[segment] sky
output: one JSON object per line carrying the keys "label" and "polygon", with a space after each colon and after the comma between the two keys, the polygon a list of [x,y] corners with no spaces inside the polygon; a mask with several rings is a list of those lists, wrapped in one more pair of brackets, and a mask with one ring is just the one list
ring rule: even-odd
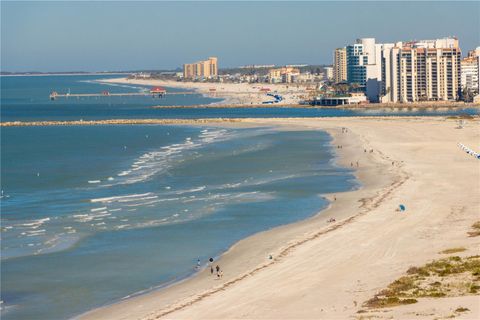
{"label": "sky", "polygon": [[15,72],[36,71],[111,71],[116,70],[171,69],[212,56],[219,57],[219,67],[231,67],[250,64],[332,64],[333,49],[349,44],[362,37],[374,37],[379,42],[388,42],[458,36],[463,53],[480,45],[480,2],[433,2],[356,1],[318,2],[236,2],[232,1],[214,2],[134,2],[128,1],[78,2],[64,1],[50,2],[40,1],[30,2],[1,0],[1,71]]}

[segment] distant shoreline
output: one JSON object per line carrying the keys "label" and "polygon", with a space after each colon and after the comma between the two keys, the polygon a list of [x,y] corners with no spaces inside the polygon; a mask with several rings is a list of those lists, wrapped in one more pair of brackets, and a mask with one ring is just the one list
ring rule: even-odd
{"label": "distant shoreline", "polygon": [[[202,107],[211,108],[236,108],[257,108],[261,107],[268,108],[282,107],[311,108],[352,109],[360,109],[364,110],[385,108],[386,109],[434,109],[473,108],[480,108],[480,103],[467,103],[461,102],[439,101],[414,102],[410,103],[380,103],[356,104],[333,106],[313,106],[300,103],[312,98],[312,90],[315,84],[311,83],[277,83],[273,84],[267,83],[221,83],[199,82],[188,82],[160,79],[142,79],[112,78],[110,79],[97,79],[98,83],[132,84],[150,86],[159,86],[182,89],[193,90],[207,97],[223,98],[224,100],[206,105],[180,106],[155,106],[152,108],[198,108]],[[274,99],[267,96],[267,93],[274,93],[282,96],[283,100],[277,103],[263,103]],[[270,91],[261,92],[264,88],[268,88]]]}
{"label": "distant shoreline", "polygon": [[98,76],[107,75],[118,75],[131,74],[126,72],[125,73],[119,72],[97,73],[93,72],[91,73],[48,73],[28,74],[29,73],[21,74],[0,74],[0,77],[12,77],[33,76],[73,76],[92,75]]}

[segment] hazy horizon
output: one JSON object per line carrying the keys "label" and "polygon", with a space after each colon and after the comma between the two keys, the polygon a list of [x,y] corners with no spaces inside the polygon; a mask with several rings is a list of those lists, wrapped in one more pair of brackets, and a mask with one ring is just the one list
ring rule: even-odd
{"label": "hazy horizon", "polygon": [[39,72],[149,70],[174,70],[184,64],[217,55],[220,68],[254,64],[331,64],[334,49],[354,42],[356,38],[373,37],[379,42],[389,42],[457,36],[464,54],[480,44],[480,3],[476,2],[232,2],[47,2],[41,1],[29,2],[1,1],[1,72]]}

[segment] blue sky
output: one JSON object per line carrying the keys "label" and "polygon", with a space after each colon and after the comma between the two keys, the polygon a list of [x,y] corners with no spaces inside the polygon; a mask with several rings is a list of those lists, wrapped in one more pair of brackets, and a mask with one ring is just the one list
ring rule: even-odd
{"label": "blue sky", "polygon": [[78,70],[87,71],[153,69],[170,69],[213,55],[218,56],[220,66],[235,66],[247,64],[292,64],[296,63],[331,64],[333,49],[348,44],[360,37],[376,37],[378,42],[388,42],[416,39],[427,39],[448,36],[458,36],[463,53],[480,45],[480,2],[361,2],[164,2],[43,2],[9,2],[1,1],[1,71],[63,71]]}

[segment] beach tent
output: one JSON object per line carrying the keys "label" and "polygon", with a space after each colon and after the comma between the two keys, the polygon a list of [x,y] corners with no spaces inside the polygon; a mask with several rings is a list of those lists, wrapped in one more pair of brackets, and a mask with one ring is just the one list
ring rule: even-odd
{"label": "beach tent", "polygon": [[406,209],[406,207],[402,204],[400,204],[399,207],[400,211],[405,211]]}

